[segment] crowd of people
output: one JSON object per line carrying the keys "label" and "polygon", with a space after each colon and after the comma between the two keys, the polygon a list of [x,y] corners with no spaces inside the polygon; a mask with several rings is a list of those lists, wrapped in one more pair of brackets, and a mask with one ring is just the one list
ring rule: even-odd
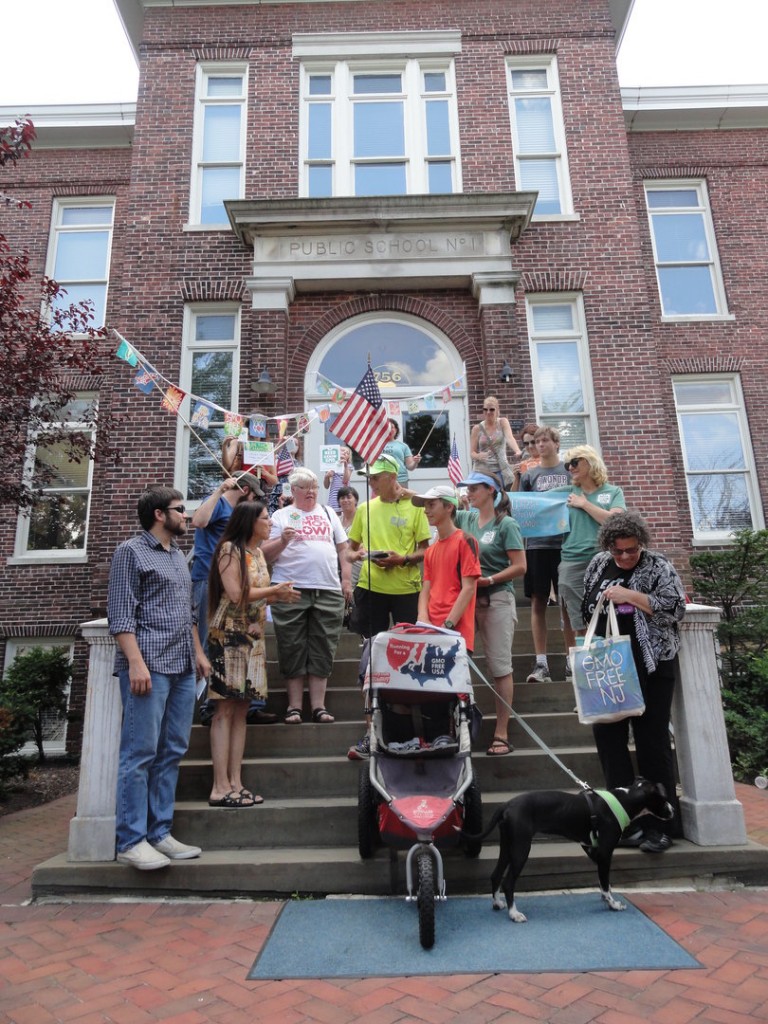
{"label": "crowd of people", "polygon": [[[210,724],[212,775],[209,804],[218,808],[253,808],[265,799],[243,784],[242,765],[248,723],[333,724],[325,693],[344,624],[365,640],[397,623],[424,623],[460,633],[470,654],[479,636],[495,695],[495,726],[487,757],[512,754],[509,729],[514,693],[512,650],[517,616],[514,580],[519,579],[530,604],[535,662],[526,681],[549,683],[547,607],[558,602],[566,650],[582,635],[602,593],[616,605],[622,632],[630,636],[647,711],[631,724],[638,771],[675,794],[674,763],[669,734],[679,623],[686,605],[682,583],[670,561],[652,549],[647,523],[627,509],[622,489],[610,483],[604,462],[594,448],[580,443],[561,456],[555,428],[526,423],[519,445],[495,397],[488,397],[470,439],[472,470],[458,485],[438,484],[420,495],[409,488],[409,474],[421,461],[398,437],[399,425],[390,420],[390,439],[376,461],[362,469],[367,501],[352,484],[353,452],[343,447],[339,467],[324,474],[327,502],[320,499],[320,481],[310,469],[296,465],[287,480],[289,495],[274,501],[275,477],[251,472],[229,475],[194,512],[194,558],[191,574],[178,542],[186,535],[190,519],[179,491],[151,486],[138,499],[140,534],[118,546],[110,568],[108,622],[117,644],[115,667],[124,704],[118,776],[116,846],[118,861],[146,871],[200,855],[201,848],[180,843],[171,834],[176,780],[192,727],[198,679],[207,681],[201,718]],[[571,523],[565,534],[523,537],[509,500],[515,494],[563,494]],[[627,719],[592,728],[607,787],[628,785],[634,777]],[[268,685],[264,628],[270,616],[288,702],[281,715],[267,711]],[[665,851],[679,825],[677,818],[666,824],[652,819],[624,839],[647,852]],[[368,726],[347,755],[353,760],[369,757]]]}

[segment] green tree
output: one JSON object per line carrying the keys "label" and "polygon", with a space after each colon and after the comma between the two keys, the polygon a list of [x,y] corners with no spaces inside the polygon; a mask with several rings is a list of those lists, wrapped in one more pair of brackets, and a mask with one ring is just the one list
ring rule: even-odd
{"label": "green tree", "polygon": [[5,707],[11,715],[14,723],[24,730],[25,738],[32,738],[38,748],[39,762],[45,761],[44,740],[44,715],[56,714],[62,715],[66,712],[67,692],[72,676],[72,667],[68,652],[64,648],[36,646],[30,649],[15,659],[0,682],[0,706]]}
{"label": "green tree", "polygon": [[693,555],[690,561],[697,593],[705,602],[722,608],[723,619],[717,631],[720,649],[723,706],[734,772],[740,778],[747,780],[757,774],[765,774],[768,764],[768,530],[743,530],[734,534],[734,544],[726,549]]}

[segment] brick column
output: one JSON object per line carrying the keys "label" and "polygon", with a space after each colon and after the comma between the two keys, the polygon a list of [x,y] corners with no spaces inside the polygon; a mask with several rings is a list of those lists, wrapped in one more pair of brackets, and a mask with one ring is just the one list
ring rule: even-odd
{"label": "brick column", "polygon": [[122,704],[118,682],[113,673],[115,643],[109,632],[106,618],[81,624],[81,633],[89,645],[89,666],[76,817],[71,820],[67,859],[76,862],[115,860],[116,791],[122,710]]}
{"label": "brick column", "polygon": [[702,846],[746,845],[747,839],[743,808],[736,798],[720,693],[720,682],[713,635],[720,619],[720,609],[692,604],[687,606],[685,618],[681,624],[681,648],[679,658],[679,673],[673,705],[675,740],[682,792],[680,803],[683,831],[686,838]]}

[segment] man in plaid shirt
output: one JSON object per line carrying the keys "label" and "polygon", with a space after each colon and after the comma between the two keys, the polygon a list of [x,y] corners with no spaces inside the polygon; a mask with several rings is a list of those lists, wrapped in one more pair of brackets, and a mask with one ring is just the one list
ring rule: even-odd
{"label": "man in plaid shirt", "polygon": [[144,532],[118,545],[111,564],[108,593],[108,626],[118,645],[114,668],[120,684],[123,712],[117,791],[117,861],[145,871],[164,867],[172,861],[200,856],[200,847],[184,845],[170,835],[179,765],[188,745],[194,709],[196,673],[207,676],[209,669],[193,620],[190,577],[185,558],[174,539],[187,533],[188,517],[179,492],[166,486],[149,486],[138,500],[138,517]]}

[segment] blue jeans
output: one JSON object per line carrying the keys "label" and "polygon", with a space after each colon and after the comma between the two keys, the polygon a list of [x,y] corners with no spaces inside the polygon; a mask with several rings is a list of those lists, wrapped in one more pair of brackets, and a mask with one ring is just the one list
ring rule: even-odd
{"label": "blue jeans", "polygon": [[150,672],[152,687],[148,694],[139,696],[131,694],[128,671],[119,672],[123,712],[117,788],[117,821],[116,828],[117,852],[121,853],[145,839],[152,843],[158,843],[170,833],[172,823],[179,764],[188,747],[195,702],[195,672],[167,674]]}

